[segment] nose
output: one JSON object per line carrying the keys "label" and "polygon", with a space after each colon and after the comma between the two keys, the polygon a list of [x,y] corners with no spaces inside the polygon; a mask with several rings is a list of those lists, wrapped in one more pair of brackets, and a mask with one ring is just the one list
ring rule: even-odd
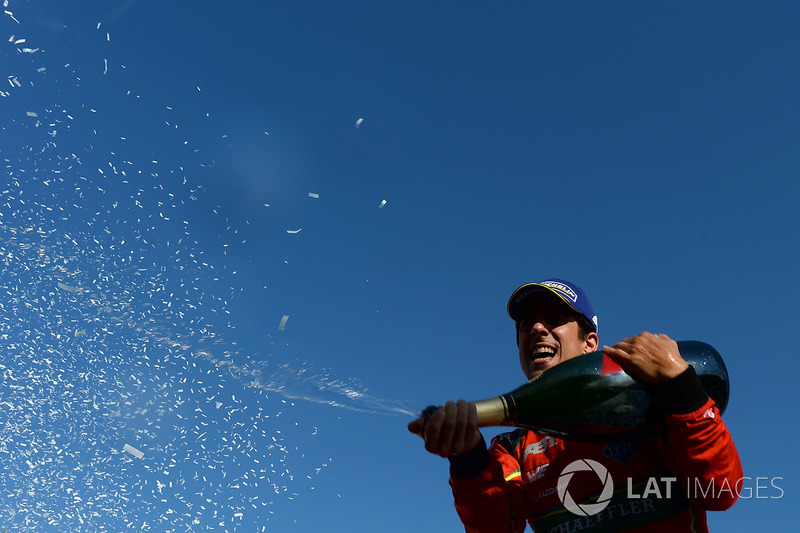
{"label": "nose", "polygon": [[535,320],[525,325],[527,330],[530,335],[545,335],[548,333],[549,329],[543,321],[539,320]]}
{"label": "nose", "polygon": [[538,334],[546,334],[549,330],[545,324],[541,321],[537,321],[531,326],[531,331]]}

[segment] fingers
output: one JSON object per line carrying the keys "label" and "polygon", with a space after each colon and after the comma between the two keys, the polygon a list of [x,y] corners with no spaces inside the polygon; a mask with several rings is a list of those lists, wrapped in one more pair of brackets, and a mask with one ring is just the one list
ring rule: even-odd
{"label": "fingers", "polygon": [[426,422],[421,416],[420,418],[416,419],[409,423],[407,427],[410,432],[419,436],[423,438],[423,433],[425,428]]}
{"label": "fingers", "polygon": [[459,400],[458,404],[457,419],[450,450],[450,455],[458,455],[470,451],[478,444],[472,437],[477,430],[477,411],[474,404],[468,403],[463,400]]}
{"label": "fingers", "polygon": [[613,357],[616,356],[623,359],[630,360],[635,359],[637,355],[642,355],[670,346],[674,345],[677,351],[677,344],[669,337],[665,334],[654,334],[647,332],[642,332],[641,334],[631,337],[626,338],[612,346],[604,346],[602,350]]}
{"label": "fingers", "polygon": [[677,343],[664,333],[656,334],[644,332],[638,335],[624,339],[613,346],[604,346],[603,351],[627,372],[647,383],[655,385],[674,378],[686,369],[688,365],[681,357],[678,348]]}
{"label": "fingers", "polygon": [[464,436],[464,443],[462,451],[458,453],[465,453],[475,449],[483,440],[483,437],[478,429],[478,418],[476,405],[473,402],[468,405],[468,414],[467,429]]}
{"label": "fingers", "polygon": [[629,352],[634,346],[654,345],[658,343],[662,343],[671,341],[674,342],[669,336],[663,333],[655,334],[646,331],[636,335],[623,339],[613,346],[620,347],[627,347]]}
{"label": "fingers", "polygon": [[462,454],[476,448],[481,438],[477,425],[477,412],[474,405],[463,400],[457,402],[448,402],[433,412],[426,421],[421,418],[412,421],[408,426],[409,431],[423,437],[425,441],[425,449],[431,453],[444,457]]}
{"label": "fingers", "polygon": [[455,423],[455,419],[457,416],[457,406],[454,402],[450,401],[433,413],[429,419],[424,435],[425,443],[425,448],[430,452],[445,457],[449,456],[450,447],[452,442]]}

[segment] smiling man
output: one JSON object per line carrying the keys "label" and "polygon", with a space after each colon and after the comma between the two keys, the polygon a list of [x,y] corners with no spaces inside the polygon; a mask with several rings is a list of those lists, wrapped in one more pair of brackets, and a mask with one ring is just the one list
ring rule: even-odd
{"label": "smiling man", "polygon": [[[706,394],[693,368],[682,359],[675,341],[665,335],[646,332],[601,349],[631,375],[652,387],[663,424],[658,436],[613,443],[571,441],[520,429],[496,436],[488,449],[478,428],[475,405],[464,401],[448,402],[425,419],[421,418],[409,423],[408,430],[423,437],[427,451],[450,460],[450,483],[458,513],[467,531],[485,533],[523,531],[528,523],[538,532],[707,532],[706,510],[725,510],[737,500],[736,487],[743,475],[737,450],[715,404]],[[515,323],[520,366],[528,379],[534,379],[564,361],[598,350],[597,318],[584,292],[576,284],[554,278],[524,285],[515,290],[508,303],[508,313]],[[607,502],[596,502],[601,492],[609,495]],[[564,505],[567,493],[571,504]]]}
{"label": "smiling man", "polygon": [[[538,376],[559,363],[598,350],[597,319],[588,300],[577,287],[561,280],[553,280],[524,285],[515,291],[509,302],[508,311],[516,323],[517,339],[522,370],[529,380]],[[532,301],[536,301],[537,305],[527,305]],[[549,292],[559,297],[548,297]]]}

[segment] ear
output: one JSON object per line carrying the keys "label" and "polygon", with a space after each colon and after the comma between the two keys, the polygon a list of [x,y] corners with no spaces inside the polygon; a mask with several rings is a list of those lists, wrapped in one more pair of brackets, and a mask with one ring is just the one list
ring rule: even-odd
{"label": "ear", "polygon": [[587,336],[585,340],[586,343],[583,354],[594,352],[598,350],[599,344],[599,338],[596,332],[590,332]]}

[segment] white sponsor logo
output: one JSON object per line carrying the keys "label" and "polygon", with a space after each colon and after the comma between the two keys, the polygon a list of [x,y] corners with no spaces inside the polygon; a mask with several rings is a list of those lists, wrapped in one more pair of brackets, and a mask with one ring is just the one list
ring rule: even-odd
{"label": "white sponsor logo", "polygon": [[547,436],[539,441],[529,445],[525,449],[523,459],[523,463],[529,454],[538,454],[542,453],[550,447],[554,447],[556,443],[554,438],[550,436]]}
{"label": "white sponsor logo", "polygon": [[568,286],[562,283],[551,281],[546,281],[540,284],[549,287],[558,291],[562,293],[566,296],[573,302],[577,302],[577,294]]}
{"label": "white sponsor logo", "polygon": [[545,463],[545,464],[538,466],[534,471],[526,472],[526,476],[529,483],[531,483],[537,480],[542,478],[545,473],[549,463]]}

